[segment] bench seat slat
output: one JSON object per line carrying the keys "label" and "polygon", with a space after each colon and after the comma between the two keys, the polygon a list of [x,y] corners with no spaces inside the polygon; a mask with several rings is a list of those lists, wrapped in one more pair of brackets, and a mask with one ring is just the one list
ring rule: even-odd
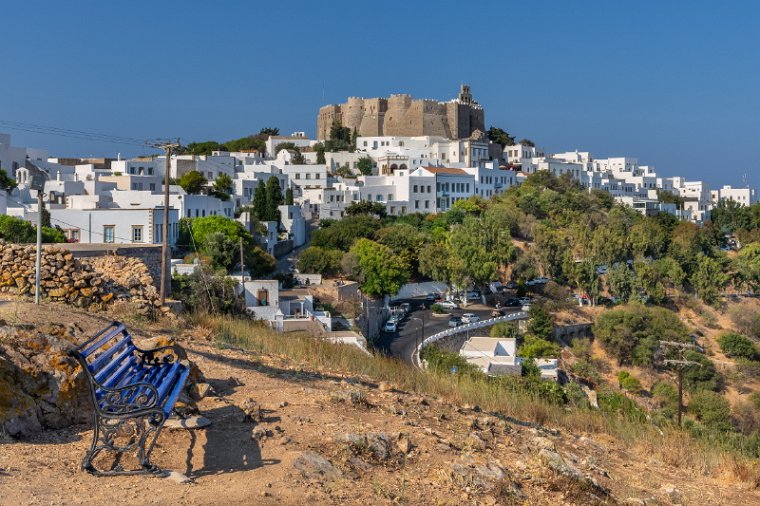
{"label": "bench seat slat", "polygon": [[163,400],[173,384],[176,379],[181,364],[178,361],[173,363],[171,367],[162,376],[158,382],[154,383],[158,391],[159,403]]}
{"label": "bench seat slat", "polygon": [[170,415],[172,410],[181,393],[185,383],[189,375],[190,371],[189,367],[182,366],[182,372],[176,380],[172,389],[167,396],[162,408],[168,418]]}
{"label": "bench seat slat", "polygon": [[82,356],[86,358],[102,346],[109,340],[113,338],[117,333],[122,332],[126,332],[126,327],[121,323],[117,325],[111,325],[115,327],[99,339],[85,350],[80,352]]}

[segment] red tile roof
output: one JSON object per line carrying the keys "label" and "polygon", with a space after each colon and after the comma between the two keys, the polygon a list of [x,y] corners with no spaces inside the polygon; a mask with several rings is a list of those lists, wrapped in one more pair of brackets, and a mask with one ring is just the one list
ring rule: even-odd
{"label": "red tile roof", "polygon": [[433,174],[440,174],[463,175],[468,175],[464,170],[458,168],[436,167],[423,167],[424,169]]}

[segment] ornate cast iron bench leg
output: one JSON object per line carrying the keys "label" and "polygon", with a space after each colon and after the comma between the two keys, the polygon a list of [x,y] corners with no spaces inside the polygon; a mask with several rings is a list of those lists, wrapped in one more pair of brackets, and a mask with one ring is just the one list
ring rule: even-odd
{"label": "ornate cast iron bench leg", "polygon": [[[82,464],[82,469],[96,476],[131,475],[140,474],[156,474],[162,472],[159,468],[150,462],[150,455],[166,419],[164,411],[157,410],[139,415],[111,416],[96,414],[92,445],[85,457]],[[93,462],[97,455],[104,451],[115,453],[113,466],[108,470],[98,469]],[[134,451],[142,469],[125,471],[121,465],[121,459],[124,454]],[[119,443],[117,439],[127,440]]]}

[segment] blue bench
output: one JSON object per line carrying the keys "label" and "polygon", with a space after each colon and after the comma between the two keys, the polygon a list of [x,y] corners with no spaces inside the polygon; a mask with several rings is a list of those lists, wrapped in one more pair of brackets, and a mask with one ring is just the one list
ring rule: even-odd
{"label": "blue bench", "polygon": [[[92,445],[82,464],[83,469],[97,475],[113,475],[155,473],[161,471],[150,462],[150,454],[166,420],[171,414],[189,375],[189,367],[180,362],[176,347],[167,346],[149,350],[138,349],[124,324],[116,321],[88,340],[69,352],[81,365],[87,378],[94,409],[95,426]],[[110,469],[99,470],[93,462],[96,456],[104,450],[115,454]],[[139,469],[125,470],[121,463],[122,455],[135,451],[139,464]]]}

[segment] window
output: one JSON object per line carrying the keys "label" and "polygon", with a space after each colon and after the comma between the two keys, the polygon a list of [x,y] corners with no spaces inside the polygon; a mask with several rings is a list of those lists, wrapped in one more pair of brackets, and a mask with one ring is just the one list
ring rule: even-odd
{"label": "window", "polygon": [[154,191],[156,190],[156,186],[155,183],[150,183],[150,186],[149,184],[150,191]]}
{"label": "window", "polygon": [[425,200],[425,209],[429,209],[429,205],[430,201],[429,200]]}
{"label": "window", "polygon": [[419,209],[419,200],[415,200],[415,209]]}
{"label": "window", "polygon": [[104,243],[114,243],[114,225],[107,225],[103,227],[103,239]]}
{"label": "window", "polygon": [[302,178],[300,176],[302,175],[299,173],[295,173],[295,179],[298,180]]}
{"label": "window", "polygon": [[413,188],[413,192],[416,193],[418,192],[418,185],[414,185]]}
{"label": "window", "polygon": [[66,229],[65,232],[66,237],[69,242],[79,242],[80,238],[80,229]]}
{"label": "window", "polygon": [[382,196],[383,195],[380,194],[376,195],[376,200],[377,202],[381,202],[382,200]]}
{"label": "window", "polygon": [[305,179],[309,180],[311,175],[310,173],[305,173]]}
{"label": "window", "polygon": [[429,185],[427,185],[427,191],[428,193],[432,193],[431,190],[431,186]]}
{"label": "window", "polygon": [[388,194],[388,199],[386,200],[390,200],[388,201],[392,200],[392,194]]}
{"label": "window", "polygon": [[135,242],[143,242],[143,226],[132,226],[132,241]]}

